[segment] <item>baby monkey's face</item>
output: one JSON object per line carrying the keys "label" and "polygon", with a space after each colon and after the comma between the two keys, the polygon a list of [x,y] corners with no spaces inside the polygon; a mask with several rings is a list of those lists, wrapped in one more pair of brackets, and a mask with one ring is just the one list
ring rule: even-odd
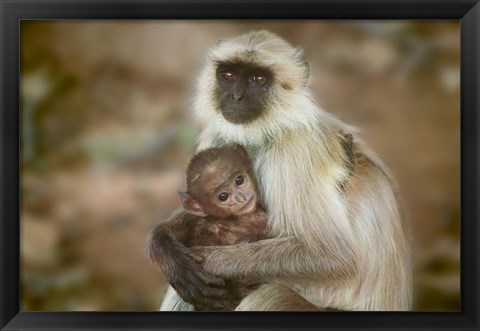
{"label": "baby monkey's face", "polygon": [[209,184],[210,202],[225,213],[225,214],[238,216],[250,213],[256,210],[257,197],[255,184],[246,171],[236,171],[232,173],[224,173],[220,175],[212,176]]}
{"label": "baby monkey's face", "polygon": [[246,151],[240,146],[213,148],[200,152],[192,159],[187,170],[187,192],[179,192],[182,204],[185,210],[190,213],[201,217],[212,216],[221,218],[245,215],[256,211],[258,200],[258,189],[251,164]]}

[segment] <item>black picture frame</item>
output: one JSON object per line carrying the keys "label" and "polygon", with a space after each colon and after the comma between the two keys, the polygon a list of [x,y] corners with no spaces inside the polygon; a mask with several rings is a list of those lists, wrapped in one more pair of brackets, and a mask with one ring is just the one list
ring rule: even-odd
{"label": "black picture frame", "polygon": [[[341,0],[319,1],[219,1],[215,0],[139,1],[116,1],[0,0],[1,42],[1,86],[0,95],[1,105],[0,184],[1,244],[0,321],[1,330],[64,330],[146,330],[233,329],[237,330],[290,329],[319,329],[352,330],[357,329],[388,330],[392,329],[479,330],[479,246],[480,232],[477,203],[479,188],[478,164],[479,160],[479,94],[480,5],[477,0],[427,0],[411,1],[393,0],[345,1]],[[461,233],[461,312],[382,312],[300,313],[203,313],[133,312],[129,313],[97,312],[21,312],[19,302],[19,76],[19,52],[20,20],[41,19],[181,19],[335,19],[461,19],[461,212],[462,216]]]}

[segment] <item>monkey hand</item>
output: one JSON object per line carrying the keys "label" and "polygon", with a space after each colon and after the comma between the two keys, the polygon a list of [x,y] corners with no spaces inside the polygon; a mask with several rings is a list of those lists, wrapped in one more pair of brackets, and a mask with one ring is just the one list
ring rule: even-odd
{"label": "monkey hand", "polygon": [[170,281],[172,286],[182,298],[185,301],[195,306],[199,310],[205,310],[202,308],[206,307],[210,310],[221,310],[224,306],[223,301],[228,297],[228,293],[224,287],[224,282],[222,279],[212,276],[206,272],[198,265],[192,265],[182,273],[181,271],[182,276],[178,277],[180,273]]}
{"label": "monkey hand", "polygon": [[219,248],[218,246],[194,246],[196,247],[191,247],[189,250],[189,254],[196,262],[200,264],[204,264],[207,259],[212,255],[215,250]]}
{"label": "monkey hand", "polygon": [[164,275],[172,286],[184,301],[198,307],[203,307],[222,308],[221,300],[228,296],[225,286],[224,280],[216,277],[204,270],[201,265],[190,255],[190,249],[174,238],[165,234],[156,236],[150,241],[149,250],[149,254],[152,260],[161,268]]}
{"label": "monkey hand", "polygon": [[196,310],[222,310],[224,307],[224,301],[228,298],[228,293],[224,286],[225,284],[223,280],[213,276],[208,273],[196,262],[192,260],[184,260],[179,266],[180,271],[167,278],[172,286],[182,298],[186,302],[194,305]]}
{"label": "monkey hand", "polygon": [[226,275],[222,275],[216,273],[220,270],[217,270],[216,265],[218,260],[215,254],[220,250],[225,249],[229,246],[196,246],[190,248],[190,255],[195,261],[201,265],[202,269],[210,274],[221,277],[229,277]]}

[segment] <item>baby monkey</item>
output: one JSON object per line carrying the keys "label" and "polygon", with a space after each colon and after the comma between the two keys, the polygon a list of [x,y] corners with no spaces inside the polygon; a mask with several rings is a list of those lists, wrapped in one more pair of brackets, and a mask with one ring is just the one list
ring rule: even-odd
{"label": "baby monkey", "polygon": [[[181,202],[183,207],[188,213],[199,216],[192,225],[184,243],[187,247],[200,246],[214,246],[229,245],[256,241],[267,238],[267,215],[264,208],[259,199],[259,191],[248,154],[239,144],[230,147],[214,148],[205,150],[195,155],[189,163],[186,176],[187,192],[179,192]],[[237,281],[226,280],[226,286],[229,293],[229,298],[223,305],[223,310],[233,310],[243,297],[247,295],[256,286],[243,284]],[[195,307],[195,310],[219,310],[209,307]]]}

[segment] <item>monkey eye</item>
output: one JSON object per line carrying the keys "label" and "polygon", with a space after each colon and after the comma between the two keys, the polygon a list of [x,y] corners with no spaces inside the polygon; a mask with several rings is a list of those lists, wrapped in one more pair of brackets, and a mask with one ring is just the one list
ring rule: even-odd
{"label": "monkey eye", "polygon": [[230,71],[226,71],[221,73],[222,78],[227,81],[235,81],[237,79],[237,75],[234,72]]}
{"label": "monkey eye", "polygon": [[236,185],[240,185],[244,183],[244,176],[242,175],[238,175],[240,176],[236,177],[235,181]]}
{"label": "monkey eye", "polygon": [[265,76],[261,75],[255,75],[250,77],[249,82],[256,85],[261,86],[265,85],[267,82],[267,78]]}
{"label": "monkey eye", "polygon": [[218,199],[221,201],[225,201],[227,200],[229,196],[228,193],[223,192],[219,194]]}

